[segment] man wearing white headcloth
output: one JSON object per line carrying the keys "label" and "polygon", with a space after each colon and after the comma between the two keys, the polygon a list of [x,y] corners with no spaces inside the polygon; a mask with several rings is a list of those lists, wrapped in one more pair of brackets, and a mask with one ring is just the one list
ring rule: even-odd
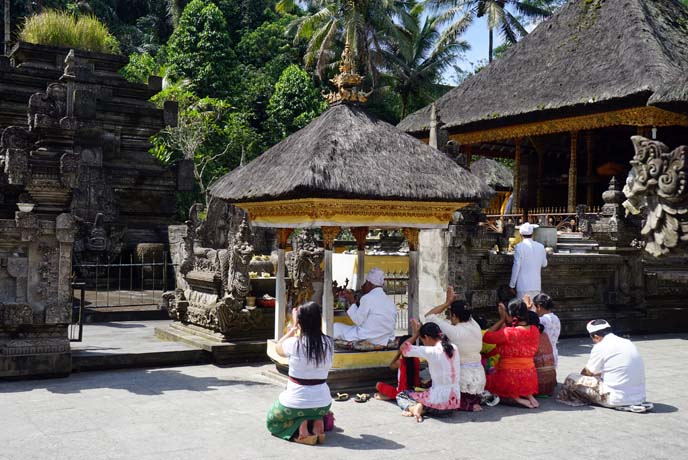
{"label": "man wearing white headcloth", "polygon": [[643,412],[652,409],[653,405],[645,401],[646,396],[644,363],[636,347],[630,340],[616,336],[612,331],[610,324],[602,319],[589,321],[586,328],[594,344],[587,364],[581,373],[573,373],[568,376],[557,396],[558,401],[568,405],[576,406],[592,404],[633,412]]}
{"label": "man wearing white headcloth", "polygon": [[514,249],[514,259],[509,287],[516,290],[516,296],[523,300],[527,294],[531,299],[541,292],[541,269],[547,266],[547,260],[545,248],[542,244],[532,239],[533,231],[539,226],[526,222],[519,227],[519,232],[523,239],[521,243],[517,244]]}
{"label": "man wearing white headcloth", "polygon": [[340,323],[334,323],[334,338],[349,341],[365,340],[377,345],[385,345],[395,337],[395,331],[397,307],[390,297],[386,295],[382,287],[384,283],[384,272],[378,268],[374,268],[369,271],[361,288],[363,295],[357,305],[352,291],[347,291],[347,299],[351,305],[347,312],[354,324],[353,326]]}

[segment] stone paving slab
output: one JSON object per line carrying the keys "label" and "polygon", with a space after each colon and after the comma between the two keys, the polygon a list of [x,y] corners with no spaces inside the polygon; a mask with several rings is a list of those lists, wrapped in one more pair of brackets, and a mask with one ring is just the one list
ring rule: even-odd
{"label": "stone paving slab", "polygon": [[[270,365],[220,367],[212,365],[83,373],[60,379],[0,383],[0,460],[136,459],[140,460],[213,459],[387,459],[424,458],[453,459],[562,459],[597,458],[630,460],[685,458],[688,442],[688,398],[684,388],[688,378],[688,334],[667,336],[634,337],[647,366],[648,399],[656,404],[654,413],[634,414],[599,408],[570,408],[545,399],[538,410],[500,406],[477,413],[460,413],[449,419],[427,419],[422,425],[403,417],[393,403],[374,401],[359,405],[351,401],[333,403],[337,427],[324,446],[309,447],[289,443],[268,435],[264,416],[282,388],[263,375]],[[565,339],[560,345],[559,382],[570,372],[584,367],[591,345],[588,339]]]}

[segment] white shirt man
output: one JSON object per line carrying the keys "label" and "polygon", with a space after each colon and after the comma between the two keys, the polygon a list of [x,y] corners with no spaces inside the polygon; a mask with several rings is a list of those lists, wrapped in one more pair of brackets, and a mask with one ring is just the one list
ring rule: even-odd
{"label": "white shirt man", "polygon": [[580,374],[572,374],[568,376],[557,399],[565,403],[576,405],[591,403],[603,406],[635,412],[643,412],[653,408],[652,404],[646,402],[644,363],[635,345],[629,340],[619,337],[612,333],[609,323],[603,320],[594,320],[588,323],[587,328],[594,343],[588,362]]}
{"label": "white shirt man", "polygon": [[514,261],[509,286],[516,289],[516,297],[523,299],[525,295],[529,295],[531,299],[541,292],[541,269],[547,266],[547,260],[545,248],[541,243],[537,242],[532,239],[533,230],[539,226],[526,222],[519,227],[519,231],[524,240],[521,243],[517,244],[514,250]]}
{"label": "white shirt man", "polygon": [[352,306],[346,312],[355,325],[348,325],[340,323],[334,323],[334,339],[353,341],[365,340],[376,345],[385,345],[395,337],[395,331],[397,308],[395,304],[382,288],[384,281],[384,271],[373,267],[366,277],[366,281],[361,288],[364,294],[357,305],[352,293],[348,293],[348,299]]}

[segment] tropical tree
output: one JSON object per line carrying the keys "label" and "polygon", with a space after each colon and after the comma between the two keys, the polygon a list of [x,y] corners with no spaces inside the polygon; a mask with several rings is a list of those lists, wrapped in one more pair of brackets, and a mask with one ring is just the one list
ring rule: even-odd
{"label": "tropical tree", "polygon": [[275,86],[275,90],[269,101],[267,112],[269,116],[268,122],[274,137],[273,142],[278,141],[306,125],[320,114],[327,107],[324,99],[313,84],[312,77],[298,66],[293,64],[284,70]]}
{"label": "tropical tree", "polygon": [[401,102],[401,119],[416,109],[426,105],[439,96],[440,82],[443,72],[450,67],[463,51],[469,50],[469,45],[463,41],[443,42],[439,41],[440,33],[437,27],[437,18],[430,16],[425,17],[419,9],[414,9],[410,14],[403,16],[389,48],[383,52],[385,59],[386,79],[392,83],[393,88],[399,95]]}
{"label": "tropical tree", "polygon": [[[355,51],[359,69],[370,76],[372,87],[376,85],[382,63],[382,55],[385,45],[385,38],[390,36],[395,30],[395,19],[406,13],[414,2],[406,0],[312,0],[299,3],[306,5],[307,13],[294,20],[291,25],[295,32],[295,42],[306,41],[308,45],[304,56],[304,62],[307,68],[313,68],[316,76],[322,80],[329,65],[336,60],[337,53],[347,41]],[[277,3],[277,10],[281,12],[289,12],[294,10],[299,2],[295,0],[282,0]]]}
{"label": "tropical tree", "polygon": [[230,82],[226,79],[234,66],[236,58],[233,50],[229,47],[230,39],[227,29],[227,22],[222,12],[214,3],[201,0],[193,0],[186,7],[179,21],[179,25],[171,37],[168,46],[168,57],[173,73],[182,78],[189,78],[198,96],[225,97],[230,92]]}
{"label": "tropical tree", "polygon": [[486,18],[489,36],[489,51],[488,58],[489,62],[493,61],[494,43],[494,31],[498,30],[506,42],[513,44],[528,33],[520,17],[529,20],[541,20],[551,15],[554,7],[559,4],[561,0],[526,0],[522,1],[514,0],[427,0],[427,4],[435,11],[439,11],[438,23],[445,27],[441,40],[443,42],[450,43],[457,40],[477,18]]}

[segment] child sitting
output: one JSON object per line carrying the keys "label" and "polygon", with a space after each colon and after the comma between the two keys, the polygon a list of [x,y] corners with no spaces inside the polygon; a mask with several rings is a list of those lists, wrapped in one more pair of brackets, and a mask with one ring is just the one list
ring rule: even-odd
{"label": "child sitting", "polygon": [[553,301],[549,295],[543,293],[538,295],[532,300],[536,308],[536,312],[540,318],[540,322],[544,327],[544,331],[549,338],[553,351],[555,368],[558,366],[558,353],[557,344],[561,329],[561,324],[559,318],[551,311],[554,307]]}
{"label": "child sitting", "polygon": [[[378,392],[374,394],[374,398],[380,400],[394,400],[399,393],[406,390],[412,390],[416,387],[420,386],[420,378],[419,374],[420,362],[418,358],[403,358],[400,351],[399,350],[389,366],[393,370],[397,370],[397,387],[383,382],[377,382],[376,387]],[[410,336],[406,335],[399,340],[400,347]]]}

